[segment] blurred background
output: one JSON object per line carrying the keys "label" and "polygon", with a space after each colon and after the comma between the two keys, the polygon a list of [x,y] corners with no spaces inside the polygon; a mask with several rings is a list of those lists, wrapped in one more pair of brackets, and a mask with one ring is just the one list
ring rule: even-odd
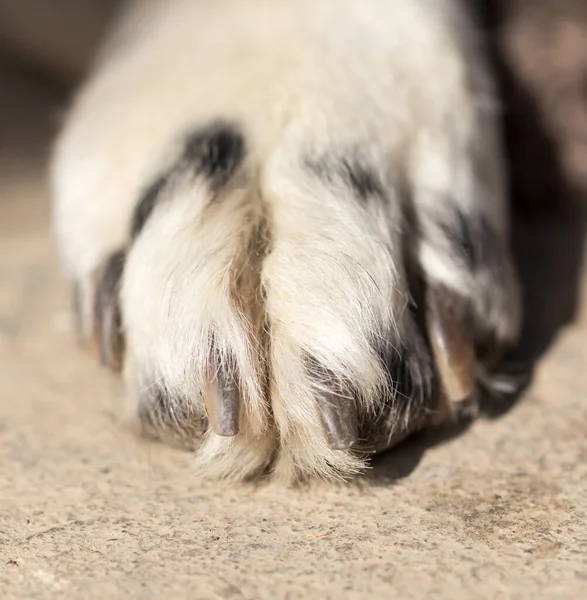
{"label": "blurred background", "polygon": [[117,0],[52,0],[48,2],[43,0],[0,0],[0,51],[4,55],[4,59],[43,71],[63,83],[73,83],[82,76],[90,60],[95,47],[108,22],[121,2]]}

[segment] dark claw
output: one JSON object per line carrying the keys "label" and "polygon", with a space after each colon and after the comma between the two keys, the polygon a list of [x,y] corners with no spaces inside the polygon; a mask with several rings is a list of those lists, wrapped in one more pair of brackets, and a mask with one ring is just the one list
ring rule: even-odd
{"label": "dark claw", "polygon": [[221,366],[215,377],[209,384],[204,394],[204,401],[209,422],[212,429],[216,434],[221,436],[230,437],[237,435],[239,431],[240,396],[237,382],[235,376],[227,374]]}
{"label": "dark claw", "polygon": [[358,434],[358,422],[357,413],[354,400],[349,397],[335,394],[335,393],[324,392],[323,394],[318,395],[316,399],[321,420],[328,443],[331,449],[336,450],[347,450],[354,446],[357,440]]}
{"label": "dark claw", "polygon": [[476,359],[471,336],[467,331],[459,300],[455,294],[445,289],[435,289],[430,287],[426,294],[426,321],[429,338],[446,397],[452,403],[460,403],[470,398],[474,393],[476,386]]}

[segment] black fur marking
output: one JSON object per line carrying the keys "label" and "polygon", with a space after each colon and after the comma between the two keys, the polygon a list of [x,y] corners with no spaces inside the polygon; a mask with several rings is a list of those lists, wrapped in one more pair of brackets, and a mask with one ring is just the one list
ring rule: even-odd
{"label": "black fur marking", "polygon": [[473,338],[479,359],[486,365],[496,362],[496,357],[501,355],[505,347],[511,343],[511,339],[501,339],[497,334],[498,325],[514,311],[519,300],[515,274],[506,241],[483,215],[473,214],[468,216],[457,209],[450,222],[436,223],[439,230],[450,242],[456,255],[454,269],[464,269],[473,275],[476,286],[474,294],[476,302],[472,303],[463,298],[463,317],[470,321],[470,326],[474,333]]}
{"label": "black fur marking", "polygon": [[345,158],[340,160],[326,157],[320,159],[306,158],[306,165],[314,174],[330,183],[339,182],[343,182],[346,186],[350,187],[360,200],[365,201],[370,197],[377,197],[381,198],[385,197],[383,187],[380,180],[375,171],[358,158]]}
{"label": "black fur marking", "polygon": [[245,154],[245,141],[241,133],[232,125],[219,121],[197,130],[186,137],[182,153],[178,159],[167,172],[161,175],[145,189],[135,209],[131,224],[131,236],[134,240],[140,233],[152,213],[164,190],[175,176],[189,171],[195,176],[205,176],[213,192],[217,191],[228,183],[243,161]]}
{"label": "black fur marking", "polygon": [[[125,262],[125,252],[121,250],[114,253],[107,259],[103,273],[100,282],[97,297],[98,301],[110,302],[112,298],[117,296]],[[99,307],[100,302],[97,303]]]}
{"label": "black fur marking", "polygon": [[146,189],[135,209],[132,220],[131,227],[131,236],[133,240],[138,236],[151,214],[159,198],[169,179],[169,175],[164,175],[160,177]]}
{"label": "black fur marking", "polygon": [[316,382],[315,401],[326,439],[331,449],[336,450],[347,450],[356,444],[358,436],[358,419],[356,403],[356,393],[353,393],[347,382],[343,380],[330,370],[326,368],[313,357],[307,356],[305,362],[306,370],[309,377]]}
{"label": "black fur marking", "polygon": [[96,331],[100,352],[101,363],[116,370],[121,366],[123,350],[122,326],[119,302],[120,283],[122,278],[125,260],[125,251],[118,251],[110,256],[106,262],[98,281],[94,303],[94,314]]}
{"label": "black fur marking", "polygon": [[453,226],[444,226],[444,232],[451,242],[458,250],[459,254],[465,258],[472,268],[476,263],[476,257],[478,250],[471,234],[469,223],[461,211],[457,210],[455,214],[455,221]]}
{"label": "black fur marking", "polygon": [[185,398],[175,397],[157,380],[148,384],[142,385],[139,393],[138,414],[143,434],[150,438],[160,440],[179,447],[191,450],[195,449],[206,431],[208,423],[206,417],[201,414],[195,413],[193,409],[193,402]]}
{"label": "black fur marking", "polygon": [[445,234],[466,260],[470,269],[475,272],[481,269],[492,270],[496,262],[501,263],[501,258],[503,254],[503,244],[498,235],[483,217],[466,217],[461,211],[456,210],[454,225],[444,225],[443,229]]}
{"label": "black fur marking", "polygon": [[411,325],[404,333],[405,344],[397,345],[379,340],[373,345],[387,374],[391,393],[382,398],[382,405],[375,415],[363,415],[360,425],[360,436],[370,448],[378,452],[390,448],[412,434],[430,425],[433,416],[439,407],[431,354],[423,336],[415,325]]}
{"label": "black fur marking", "polygon": [[[360,391],[348,380],[344,381],[337,377],[311,356],[306,356],[305,364],[308,377],[316,382],[317,389],[332,390],[334,394],[325,394],[324,398],[336,405],[340,405],[338,430],[346,434],[347,430],[354,433],[347,438],[357,437],[356,450],[381,451],[386,450],[411,434],[429,425],[433,416],[439,409],[439,396],[437,392],[431,354],[424,338],[417,326],[412,324],[405,333],[406,344],[397,347],[391,343],[378,340],[373,346],[388,376],[389,386],[389,393],[382,396],[374,412],[357,410],[361,403],[355,403],[354,399],[360,398]],[[346,399],[353,399],[352,404],[353,412],[349,411],[348,401],[340,402]]]}
{"label": "black fur marking", "polygon": [[348,181],[360,199],[364,201],[371,196],[383,197],[384,193],[380,181],[375,173],[364,165],[357,161],[342,160],[341,166],[344,170]]}
{"label": "black fur marking", "polygon": [[433,374],[431,354],[423,336],[414,324],[404,334],[405,344],[397,345],[387,343],[378,345],[378,355],[388,375],[393,393],[392,401],[399,410],[405,408],[408,412],[415,407],[428,405],[433,394]]}

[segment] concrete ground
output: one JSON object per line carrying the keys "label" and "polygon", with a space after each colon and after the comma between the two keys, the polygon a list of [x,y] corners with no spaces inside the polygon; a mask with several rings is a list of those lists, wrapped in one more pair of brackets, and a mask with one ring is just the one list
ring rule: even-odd
{"label": "concrete ground", "polygon": [[60,96],[21,75],[4,72],[0,77],[0,599],[91,599],[119,598],[220,599],[292,599],[427,598],[564,599],[587,598],[587,278],[581,278],[583,211],[580,206],[546,219],[535,218],[516,233],[531,314],[519,367],[538,355],[532,383],[520,399],[494,418],[480,421],[458,435],[429,434],[415,438],[376,462],[370,474],[346,486],[314,484],[296,490],[265,483],[229,487],[199,482],[192,473],[190,456],[134,437],[123,419],[121,385],[76,346],[70,327],[68,289],[62,280],[49,229],[49,202],[43,171],[49,139],[59,118]]}

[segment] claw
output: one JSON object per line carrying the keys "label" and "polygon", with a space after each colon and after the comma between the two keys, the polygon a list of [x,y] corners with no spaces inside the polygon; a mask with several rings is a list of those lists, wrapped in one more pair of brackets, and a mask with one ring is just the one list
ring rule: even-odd
{"label": "claw", "polygon": [[124,263],[124,252],[117,252],[110,256],[97,278],[97,286],[94,304],[94,336],[98,351],[101,364],[117,371],[121,369],[124,351],[124,341],[121,329],[121,319],[118,296]]}
{"label": "claw", "polygon": [[122,336],[120,332],[120,314],[117,306],[112,305],[104,306],[99,325],[100,329],[99,334],[99,343],[100,363],[104,366],[108,367],[115,371],[119,371],[122,365],[124,344]]}
{"label": "claw", "polygon": [[234,375],[227,374],[223,368],[219,367],[217,371],[216,377],[211,379],[207,388],[204,393],[204,402],[210,426],[215,433],[220,436],[229,437],[235,436],[239,431],[239,422],[240,396],[237,382]]}
{"label": "claw", "polygon": [[463,402],[472,396],[476,387],[476,359],[471,337],[468,333],[458,306],[458,302],[454,295],[445,290],[429,288],[426,295],[426,321],[429,337],[445,394],[449,401],[455,404]]}
{"label": "claw", "polygon": [[349,397],[335,394],[335,393],[324,392],[323,394],[318,395],[316,399],[320,416],[328,444],[332,450],[346,450],[354,446],[357,440],[358,434],[358,419],[355,404],[353,399]]}

